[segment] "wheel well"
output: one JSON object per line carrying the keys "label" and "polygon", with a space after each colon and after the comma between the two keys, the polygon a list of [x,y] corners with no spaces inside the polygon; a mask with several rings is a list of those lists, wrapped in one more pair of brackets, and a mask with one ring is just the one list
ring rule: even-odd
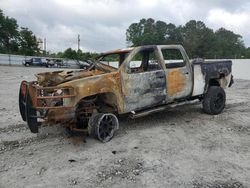
{"label": "wheel well", "polygon": [[117,109],[117,98],[115,94],[110,92],[106,92],[108,93],[103,93],[98,95],[99,100],[100,100],[105,104],[114,108]]}
{"label": "wheel well", "polygon": [[76,108],[82,104],[87,102],[88,103],[93,103],[97,108],[98,112],[113,112],[117,111],[117,98],[115,94],[110,92],[106,92],[108,93],[102,93],[90,96],[85,97],[83,98],[77,103]]}
{"label": "wheel well", "polygon": [[209,88],[211,86],[220,86],[219,82],[215,79],[211,79],[210,81],[209,79],[209,85],[208,83]]}
{"label": "wheel well", "polygon": [[88,124],[89,119],[93,114],[98,113],[116,113],[117,111],[117,99],[114,93],[102,93],[100,94],[94,95],[85,97],[78,101],[77,105],[76,103],[75,114],[77,128],[86,128]]}

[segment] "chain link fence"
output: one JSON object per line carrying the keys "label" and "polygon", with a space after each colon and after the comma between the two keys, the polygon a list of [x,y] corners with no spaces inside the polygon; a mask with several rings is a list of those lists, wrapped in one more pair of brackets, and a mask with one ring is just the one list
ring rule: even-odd
{"label": "chain link fence", "polygon": [[88,64],[84,61],[80,61],[67,59],[57,58],[56,58],[33,56],[14,55],[10,54],[0,54],[0,65],[11,66],[23,66],[26,60],[30,60],[32,58],[38,58],[45,62],[49,62],[55,60],[60,60],[61,62],[61,63],[60,67],[69,68],[77,68],[75,69],[81,68]]}

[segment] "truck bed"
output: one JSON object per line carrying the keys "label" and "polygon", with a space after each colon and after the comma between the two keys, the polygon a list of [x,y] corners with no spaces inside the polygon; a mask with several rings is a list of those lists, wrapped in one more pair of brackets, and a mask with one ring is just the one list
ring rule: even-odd
{"label": "truck bed", "polygon": [[211,79],[218,79],[222,77],[220,76],[228,76],[232,71],[232,61],[230,60],[212,61],[206,61],[202,60],[198,59],[200,60],[195,60],[191,63],[194,65],[199,65],[201,66],[201,70],[203,74],[204,76],[205,74],[205,80],[207,81]]}

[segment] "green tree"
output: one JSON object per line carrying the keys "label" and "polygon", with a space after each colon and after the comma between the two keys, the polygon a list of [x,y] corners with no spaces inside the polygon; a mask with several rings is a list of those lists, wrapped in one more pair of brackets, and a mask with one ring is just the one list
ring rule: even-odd
{"label": "green tree", "polygon": [[245,52],[243,56],[245,57],[243,58],[250,58],[250,47],[249,47],[245,49]]}
{"label": "green tree", "polygon": [[71,48],[67,48],[69,49],[66,49],[63,53],[62,57],[65,58],[70,59],[74,59],[74,60],[78,59],[78,56],[76,51]]}
{"label": "green tree", "polygon": [[0,53],[6,53],[15,52],[15,54],[18,50],[18,43],[17,41],[19,33],[18,32],[18,26],[17,21],[13,18],[6,17],[3,13],[1,9],[0,11]]}
{"label": "green tree", "polygon": [[144,45],[157,44],[164,44],[166,43],[167,29],[167,25],[165,22],[161,21],[159,21],[155,22],[154,19],[150,18],[148,19],[141,19],[139,23],[134,23],[130,25],[126,32],[126,37],[127,43],[131,45],[132,46]]}
{"label": "green tree", "polygon": [[189,56],[192,58],[202,57],[203,58],[239,58],[250,52],[245,50],[245,47],[241,36],[231,31],[222,28],[215,32],[211,29],[206,26],[202,21],[191,20],[183,26],[181,25],[177,27],[171,23],[168,24],[162,21],[155,21],[151,18],[147,19],[142,19],[137,23],[132,23],[126,31],[126,38],[127,42],[130,46],[134,46],[156,44],[182,44],[185,48]]}
{"label": "green tree", "polygon": [[208,28],[203,22],[199,21],[192,20],[188,22],[182,27],[181,28],[181,32],[183,43],[184,46],[190,57],[194,58],[199,57],[210,57],[212,52],[210,52],[210,49],[213,48],[214,40],[214,34],[213,30]]}
{"label": "green tree", "polygon": [[39,54],[38,42],[37,41],[36,36],[33,34],[34,33],[27,28],[25,28],[21,27],[21,29],[19,33],[19,52],[20,54],[29,55],[35,55]]}
{"label": "green tree", "polygon": [[100,54],[97,53],[83,52],[80,50],[79,49],[78,54],[79,60],[85,60],[94,59]]}
{"label": "green tree", "polygon": [[234,33],[234,32],[227,30],[225,28],[221,28],[215,32],[216,41],[214,46],[215,52],[214,52],[217,58],[239,58],[243,55],[244,55],[245,48],[244,43],[242,39],[242,36],[239,35]]}
{"label": "green tree", "polygon": [[167,34],[165,38],[166,38],[166,44],[183,44],[183,38],[181,34],[181,29],[180,25],[179,27],[176,27],[174,24],[170,23],[168,24],[167,25],[167,29],[166,34]]}

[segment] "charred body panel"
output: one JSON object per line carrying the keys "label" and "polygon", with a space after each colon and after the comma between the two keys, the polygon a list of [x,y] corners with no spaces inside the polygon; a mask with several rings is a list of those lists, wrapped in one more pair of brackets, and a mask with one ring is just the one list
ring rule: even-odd
{"label": "charred body panel", "polygon": [[[196,70],[196,74],[194,74],[196,81],[193,82],[200,86],[197,86],[193,91],[193,96],[200,94],[201,94],[208,89],[210,85],[216,85],[216,84],[222,87],[223,88],[229,87],[231,86],[233,82],[232,71],[232,62],[231,60],[221,61],[205,61],[202,59],[197,59],[199,60],[195,60],[192,62],[193,68],[193,70]],[[199,87],[199,91],[197,93],[197,91]],[[203,88],[201,90],[201,87],[205,87]],[[203,77],[203,80],[200,78]],[[198,71],[200,70],[201,72]]]}
{"label": "charred body panel", "polygon": [[193,85],[193,75],[192,68],[189,62],[189,59],[186,53],[184,48],[180,45],[166,45],[160,46],[162,45],[158,46],[159,51],[166,50],[174,50],[179,52],[180,56],[180,57],[183,61],[184,62],[180,63],[165,64],[165,60],[162,52],[160,55],[163,62],[162,62],[164,69],[166,73],[166,79],[167,97],[166,99],[167,103],[174,102],[172,101],[178,100],[181,98],[186,98],[190,96],[191,96]]}
{"label": "charred body panel", "polygon": [[205,89],[206,84],[205,79],[205,77],[202,72],[201,67],[199,64],[195,64],[197,65],[193,65],[194,79],[193,81],[194,83],[193,89],[192,96],[198,96],[203,94]]}
{"label": "charred body panel", "polygon": [[[140,110],[144,108],[148,108],[166,103],[166,74],[163,68],[162,62],[161,61],[159,52],[157,46],[153,45],[145,46],[135,48],[129,55],[122,65],[120,73],[121,75],[121,85],[122,89],[123,99],[124,106],[123,113],[126,113],[131,111]],[[138,68],[134,70],[134,69],[130,67],[130,62],[132,62],[134,58],[140,54],[142,55],[141,59],[141,64]],[[150,66],[150,55],[154,56],[154,64]]]}
{"label": "charred body panel", "polygon": [[[21,115],[24,121],[26,121],[32,133],[37,133],[40,126],[42,122],[38,120],[43,120],[47,122],[47,123],[51,122],[55,118],[62,117],[60,118],[64,121],[68,120],[66,114],[70,111],[67,109],[73,109],[74,107],[63,103],[63,100],[75,97],[72,86],[68,88],[46,87],[41,87],[35,82],[29,82],[23,81],[20,86],[19,101],[19,107]],[[53,113],[53,110],[58,112],[58,110],[65,113],[56,113],[53,118],[49,118],[51,113]],[[69,119],[73,117],[69,117]]]}
{"label": "charred body panel", "polygon": [[143,108],[150,107],[158,105],[165,103],[166,99],[166,85],[165,72],[162,70],[157,70],[159,71],[154,71],[150,72],[135,74],[127,74],[127,75],[123,77],[124,81],[124,112],[128,112],[136,110],[139,110]]}
{"label": "charred body panel", "polygon": [[88,78],[84,78],[70,81],[60,85],[60,86],[65,87],[63,86],[69,87],[73,85],[75,89],[76,94],[77,94],[74,101],[71,101],[71,104],[74,106],[82,99],[86,97],[91,96],[102,94],[106,94],[106,97],[110,97],[107,95],[114,95],[113,101],[108,102],[117,107],[118,112],[122,112],[123,106],[121,91],[120,81],[120,77],[118,72],[114,72],[110,73],[93,76]]}
{"label": "charred body panel", "polygon": [[179,68],[167,70],[167,101],[170,102],[176,99],[183,98],[181,97],[186,97],[190,96],[192,91],[192,87],[193,83],[192,82],[192,78],[187,68],[185,67],[181,67],[183,68]]}

